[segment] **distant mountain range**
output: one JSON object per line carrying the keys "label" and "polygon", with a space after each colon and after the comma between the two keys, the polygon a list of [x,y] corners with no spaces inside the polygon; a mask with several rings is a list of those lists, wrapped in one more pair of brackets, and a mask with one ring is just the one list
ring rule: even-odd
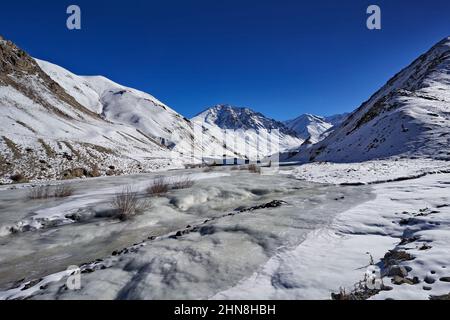
{"label": "distant mountain range", "polygon": [[287,127],[281,122],[268,118],[263,115],[248,108],[235,107],[230,105],[218,105],[207,109],[190,120],[194,123],[202,126],[214,136],[218,137],[223,135],[225,129],[230,141],[236,141],[242,145],[246,143],[248,148],[250,148],[249,153],[252,154],[258,153],[263,156],[268,156],[271,152],[265,151],[267,144],[272,152],[283,151],[297,146],[303,143],[304,140],[297,136],[296,132]]}
{"label": "distant mountain range", "polygon": [[331,117],[324,117],[307,114],[302,115],[295,119],[283,122],[268,118],[262,114],[247,108],[237,107],[229,105],[218,105],[207,109],[191,119],[192,122],[202,124],[210,130],[221,130],[225,129],[240,130],[253,130],[259,133],[264,132],[268,133],[274,130],[278,130],[280,134],[279,138],[281,146],[281,150],[294,148],[299,146],[307,140],[314,144],[324,138],[332,129],[336,125],[341,123],[348,114],[329,116]]}
{"label": "distant mountain range", "polygon": [[304,114],[295,119],[291,120],[285,122],[285,125],[292,130],[296,132],[297,136],[310,143],[316,143],[325,138],[326,134],[330,132],[332,128],[341,123],[345,118],[349,114],[336,115],[328,117],[322,117],[315,115],[308,114]]}
{"label": "distant mountain range", "polygon": [[[228,142],[246,138],[251,154],[260,153],[265,156],[278,150],[276,140],[280,141],[280,151],[284,152],[282,158],[289,161],[333,161],[342,162],[361,161],[397,155],[413,157],[419,156],[450,159],[450,38],[444,39],[393,78],[353,113],[326,117],[306,114],[285,122],[276,121],[248,108],[220,105],[209,108],[192,119],[187,119],[149,94],[123,86],[103,77],[83,77],[48,62],[34,59],[10,41],[0,39],[0,179],[0,183],[52,178],[67,178],[141,172],[194,162],[200,162],[204,156],[244,157],[248,151]],[[202,143],[195,139],[200,130]],[[226,142],[223,130],[227,130]]]}

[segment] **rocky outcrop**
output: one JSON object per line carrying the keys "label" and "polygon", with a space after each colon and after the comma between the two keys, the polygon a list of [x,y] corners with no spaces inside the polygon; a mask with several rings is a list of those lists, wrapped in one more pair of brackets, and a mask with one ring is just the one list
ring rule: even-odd
{"label": "rocky outcrop", "polygon": [[37,92],[32,90],[28,87],[29,83],[29,76],[40,80],[40,84],[52,94],[57,99],[71,106],[77,113],[79,118],[82,119],[87,116],[100,119],[98,114],[92,112],[80,104],[71,96],[57,83],[50,78],[39,66],[34,59],[23,50],[16,46],[13,42],[4,40],[0,42],[0,85],[6,86],[10,86],[19,91],[25,94],[28,98],[45,107],[51,112],[68,120],[73,118],[57,106],[51,103]]}

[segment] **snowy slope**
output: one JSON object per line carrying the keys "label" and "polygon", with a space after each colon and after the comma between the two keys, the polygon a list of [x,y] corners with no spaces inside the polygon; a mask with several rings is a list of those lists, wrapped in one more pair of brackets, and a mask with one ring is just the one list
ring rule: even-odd
{"label": "snowy slope", "polygon": [[339,125],[346,120],[346,118],[351,114],[349,113],[342,113],[344,114],[339,114],[328,116],[323,117],[323,118],[326,122],[331,124],[331,125],[335,126]]}
{"label": "snowy slope", "polygon": [[102,117],[112,122],[131,126],[136,128],[165,146],[172,146],[176,145],[182,149],[183,147],[187,150],[189,147],[187,141],[192,134],[192,129],[189,121],[152,96],[140,91],[120,85],[104,77],[99,76],[87,77],[80,77],[56,65],[43,61],[37,60],[39,65],[53,80],[59,84],[72,96],[81,104],[84,105],[94,112],[102,115]]}
{"label": "snowy slope", "polygon": [[209,156],[220,150],[220,155],[235,156],[239,154],[230,147],[223,149],[223,141],[201,130],[196,129],[191,122],[149,94],[123,86],[100,76],[82,77],[54,64],[33,58],[10,41],[0,40],[0,117],[2,124],[0,131],[0,183],[10,183],[15,175],[22,174],[21,182],[32,180],[70,178],[84,176],[112,175],[148,171],[189,162],[199,162],[203,156]]}
{"label": "snowy slope", "polygon": [[284,122],[286,126],[296,132],[299,137],[305,140],[308,140],[312,143],[316,143],[321,140],[322,134],[334,126],[322,117],[317,116],[309,114],[305,114],[300,116],[295,119]]}
{"label": "snowy slope", "polygon": [[190,161],[198,162],[204,157],[212,157],[225,154],[230,157],[240,156],[238,152],[231,147],[224,148],[221,135],[214,136],[209,132],[202,131],[201,126],[195,127],[192,122],[152,96],[138,90],[123,86],[101,76],[88,76],[80,77],[60,67],[50,63],[38,60],[39,65],[51,78],[57,82],[78,101],[87,105],[89,109],[100,114],[102,118],[111,122],[135,128],[140,133],[173,152],[170,156],[183,157],[185,162]]}
{"label": "snowy slope", "polygon": [[[189,122],[150,96],[120,86],[100,77],[87,78],[77,76],[57,66],[33,58],[9,41],[0,40],[0,117],[2,124],[0,128],[0,182],[5,183],[11,182],[10,177],[19,174],[25,176],[23,180],[54,179],[138,172],[162,168],[180,159],[171,157],[173,153],[167,146],[161,143],[172,134],[164,131],[165,127],[175,131],[180,127],[184,128],[172,136],[183,137],[192,134]],[[133,110],[142,112],[142,117],[149,126],[140,125],[139,119],[133,118]],[[115,99],[110,97],[121,90],[128,90]],[[162,122],[159,127],[154,126],[156,121]],[[145,106],[150,110],[146,113],[142,110]],[[126,103],[130,109],[122,108]],[[165,117],[162,113],[166,113],[170,116]]]}
{"label": "snowy slope", "polygon": [[263,115],[248,108],[243,108],[226,105],[217,105],[206,110],[191,119],[193,123],[204,126],[205,130],[217,137],[223,136],[226,131],[230,141],[234,141],[235,145],[248,143],[248,154],[259,154],[260,158],[266,156],[279,150],[284,150],[299,146],[304,140],[297,136],[295,132],[287,127],[281,122],[268,118]]}
{"label": "snowy slope", "polygon": [[450,38],[446,38],[431,49],[394,77],[365,103],[355,111],[332,133],[325,139],[308,150],[290,158],[290,160],[313,161],[350,162],[362,161],[399,155],[407,157],[432,157],[438,159],[450,159]]}

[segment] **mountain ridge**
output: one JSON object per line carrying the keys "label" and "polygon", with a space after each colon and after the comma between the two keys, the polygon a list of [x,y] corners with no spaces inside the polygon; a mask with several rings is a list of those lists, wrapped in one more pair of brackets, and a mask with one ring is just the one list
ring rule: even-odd
{"label": "mountain ridge", "polygon": [[[0,116],[3,125],[0,129],[0,183],[11,183],[13,176],[26,172],[26,179],[62,179],[75,177],[135,173],[160,169],[170,166],[202,161],[204,156],[247,157],[242,149],[225,141],[224,131],[234,131],[230,139],[248,141],[251,153],[263,156],[271,150],[289,151],[281,158],[303,162],[317,161],[356,162],[396,156],[409,157],[428,157],[450,160],[450,36],[438,43],[398,73],[352,113],[325,117],[307,114],[285,122],[277,121],[251,109],[224,104],[211,107],[189,120],[154,97],[144,92],[121,85],[101,76],[78,76],[59,66],[32,57],[12,42],[0,38]],[[199,130],[202,136],[200,144],[194,139]],[[267,145],[269,150],[261,149],[260,145]]]}
{"label": "mountain ridge", "polygon": [[450,36],[438,43],[394,76],[365,102],[353,112],[325,139],[306,150],[302,149],[298,155],[289,158],[303,162],[316,161],[343,162],[357,162],[396,156],[409,157],[428,157],[438,159],[450,160],[449,148],[450,144],[449,134],[450,128]]}
{"label": "mountain ridge", "polygon": [[[257,151],[265,149],[261,145],[268,145],[275,150],[279,149],[284,150],[297,146],[303,143],[303,139],[299,138],[296,133],[281,122],[267,117],[262,114],[247,107],[237,107],[227,104],[221,104],[208,108],[191,119],[193,123],[200,125],[210,131],[216,136],[227,134],[232,136],[231,140],[237,140],[240,149],[246,148],[243,146],[248,143],[250,149],[250,153],[265,153],[261,151]],[[260,154],[261,158],[269,154]],[[279,146],[276,145],[278,140],[280,142]]]}

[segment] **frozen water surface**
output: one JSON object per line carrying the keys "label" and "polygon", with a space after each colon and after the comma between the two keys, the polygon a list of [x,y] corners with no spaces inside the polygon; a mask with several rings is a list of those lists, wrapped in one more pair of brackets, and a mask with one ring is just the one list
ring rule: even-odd
{"label": "frozen water surface", "polygon": [[[78,291],[65,290],[63,280],[52,283],[33,293],[36,298],[137,299],[194,299],[207,298],[236,284],[256,271],[276,253],[298,246],[310,231],[326,226],[337,214],[373,197],[370,187],[341,187],[301,181],[285,174],[265,176],[222,168],[208,174],[197,170],[184,170],[163,173],[170,179],[188,175],[197,182],[189,189],[172,191],[162,197],[150,198],[152,206],[141,214],[126,222],[121,222],[112,217],[111,201],[115,193],[128,185],[141,192],[156,177],[152,174],[102,178],[70,183],[76,190],[74,196],[59,200],[27,200],[27,189],[6,190],[0,191],[0,227],[2,231],[0,238],[0,289],[7,290],[17,281],[39,279],[62,271],[71,265],[80,265],[102,258],[89,273],[82,273],[82,289]],[[27,294],[13,291],[4,291],[0,298],[20,297]],[[285,201],[278,207],[247,209],[270,203],[275,200]],[[126,253],[111,255],[113,251],[131,247],[137,243],[141,244]],[[16,232],[10,233],[11,226],[15,226]],[[72,220],[75,213],[78,219]]]}

